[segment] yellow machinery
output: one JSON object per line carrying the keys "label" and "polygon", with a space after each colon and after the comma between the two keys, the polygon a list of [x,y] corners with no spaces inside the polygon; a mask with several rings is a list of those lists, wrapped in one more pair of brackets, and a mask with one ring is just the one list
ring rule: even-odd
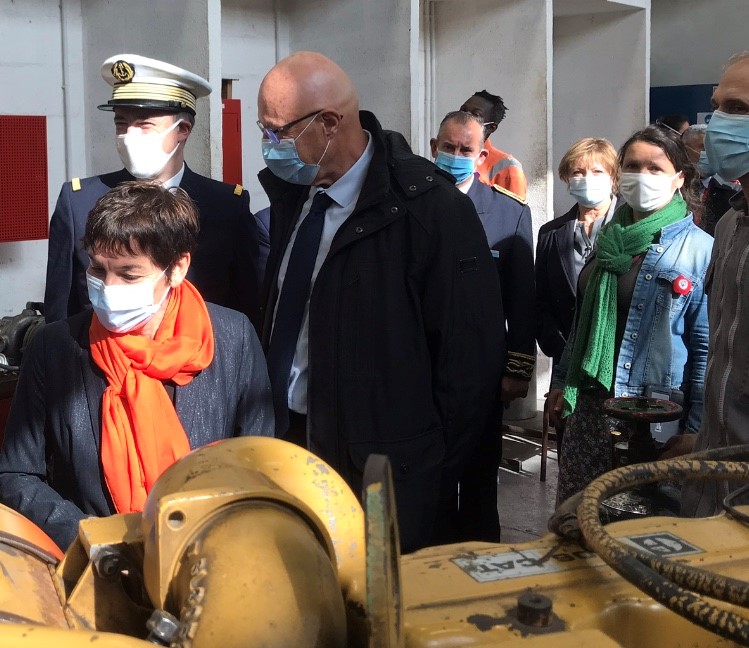
{"label": "yellow machinery", "polygon": [[[691,470],[709,470],[720,477],[721,469],[697,459],[663,462],[607,474],[585,491],[576,513],[557,519],[559,532],[569,537],[582,534],[580,543],[550,534],[536,542],[513,546],[476,543],[436,547],[400,557],[388,465],[384,457],[371,457],[365,477],[364,510],[340,477],[319,458],[294,445],[265,437],[224,441],[193,452],[167,471],[150,494],[143,513],[82,521],[78,538],[60,560],[53,545],[32,525],[6,509],[0,517],[0,648],[94,646],[98,648],[168,645],[188,648],[241,646],[415,648],[501,646],[608,647],[730,646],[749,642],[742,613],[749,574],[749,528],[726,515],[704,520],[652,518],[600,527],[596,519],[600,500],[622,485],[652,481],[654,472],[676,479]],[[637,588],[616,572],[638,582]]]}

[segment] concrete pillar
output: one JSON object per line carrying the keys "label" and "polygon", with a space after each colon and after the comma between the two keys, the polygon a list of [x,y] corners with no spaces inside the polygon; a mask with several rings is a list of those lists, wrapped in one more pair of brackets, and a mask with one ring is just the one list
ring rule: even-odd
{"label": "concrete pillar", "polygon": [[632,132],[648,123],[649,56],[650,38],[649,12],[647,8],[630,6],[626,3],[596,0],[583,6],[556,1],[554,19],[554,65],[553,152],[550,170],[554,177],[554,216],[566,213],[573,204],[566,187],[557,177],[556,170],[560,160],[571,144],[583,137],[606,137],[618,148]]}
{"label": "concrete pillar", "polygon": [[111,113],[98,111],[95,106],[108,100],[111,91],[100,75],[100,64],[112,54],[131,53],[156,58],[187,69],[208,79],[213,89],[212,95],[198,101],[196,124],[186,148],[186,159],[191,168],[200,174],[221,176],[221,39],[220,0],[161,0],[157,3],[147,0],[81,0],[83,12],[84,76],[89,157],[89,174],[108,172],[122,167],[113,143],[114,133]]}
{"label": "concrete pillar", "polygon": [[276,11],[274,0],[222,0],[222,78],[232,79],[232,97],[241,101],[243,184],[250,191],[251,210],[255,212],[267,206],[268,200],[257,179],[257,173],[265,166],[262,156],[260,143],[261,135],[255,123],[257,119],[257,96],[260,83],[267,72],[276,62],[280,51],[288,52],[287,38],[284,27],[285,21]]}
{"label": "concrete pillar", "polygon": [[257,172],[264,167],[260,150],[260,137],[254,123],[257,118],[256,99],[260,81],[276,61],[296,51],[309,50],[321,52],[336,62],[349,74],[358,90],[362,109],[370,110],[376,115],[384,127],[402,132],[409,139],[412,126],[412,88],[411,63],[412,44],[418,37],[418,30],[411,29],[414,19],[418,27],[418,0],[353,0],[343,3],[330,0],[223,0],[222,35],[223,77],[234,79],[232,95],[242,101],[243,176],[250,193],[253,212],[266,206],[268,202],[256,178]]}
{"label": "concrete pillar", "polygon": [[[428,42],[422,49],[430,60],[426,67],[427,100],[423,119],[429,126],[426,141],[422,142],[421,154],[429,155],[426,145],[428,138],[435,135],[441,118],[449,111],[458,109],[463,101],[476,91],[483,89],[501,96],[508,108],[507,115],[491,139],[494,146],[512,154],[522,163],[528,182],[528,200],[533,216],[534,235],[551,213],[551,179],[550,175],[552,78],[552,0],[439,0],[425,4],[425,26],[422,36]],[[514,404],[506,416],[510,418],[528,418],[537,412],[535,379],[528,398]]]}
{"label": "concrete pillar", "polygon": [[416,0],[352,0],[345,2],[330,0],[279,0],[278,7],[288,27],[288,51],[311,50],[321,52],[339,64],[351,77],[358,91],[362,108],[374,112],[384,128],[401,131],[408,140],[411,127],[411,71],[410,64],[412,11],[419,8]]}

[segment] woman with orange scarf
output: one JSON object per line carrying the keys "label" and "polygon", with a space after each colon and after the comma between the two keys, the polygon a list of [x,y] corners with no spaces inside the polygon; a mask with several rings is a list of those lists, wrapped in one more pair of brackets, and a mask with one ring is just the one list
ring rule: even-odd
{"label": "woman with orange scarf", "polygon": [[187,277],[199,226],[198,215],[188,196],[181,190],[172,191],[154,183],[133,182],[121,184],[100,199],[89,216],[83,241],[91,262],[86,277],[93,310],[44,327],[26,352],[0,455],[0,501],[30,518],[65,549],[75,537],[80,518],[140,511],[153,484],[168,466],[197,446],[237,435],[273,435],[274,425],[272,401],[264,357],[255,332],[243,314],[205,302]]}

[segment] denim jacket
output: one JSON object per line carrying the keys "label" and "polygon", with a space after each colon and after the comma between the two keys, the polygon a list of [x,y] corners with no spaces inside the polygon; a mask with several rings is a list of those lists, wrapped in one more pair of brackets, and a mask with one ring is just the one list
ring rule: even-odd
{"label": "denim jacket", "polygon": [[[647,387],[684,392],[685,425],[687,432],[698,432],[702,417],[708,338],[707,297],[704,286],[706,273],[710,261],[713,238],[697,227],[689,216],[662,229],[659,242],[649,246],[637,277],[615,371],[613,391],[616,397],[643,395]],[[551,389],[563,389],[575,337],[576,325],[569,338],[561,360],[554,370]],[[677,279],[687,278],[691,285],[687,288],[677,288]]]}

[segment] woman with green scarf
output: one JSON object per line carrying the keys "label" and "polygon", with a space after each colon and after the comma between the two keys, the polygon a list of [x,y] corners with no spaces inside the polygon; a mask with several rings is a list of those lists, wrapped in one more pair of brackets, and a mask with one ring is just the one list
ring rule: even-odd
{"label": "woman with green scarf", "polygon": [[632,135],[618,153],[622,171],[619,189],[624,203],[597,238],[594,257],[583,269],[578,280],[576,321],[560,363],[555,367],[548,404],[551,424],[559,424],[565,419],[565,436],[560,456],[558,499],[560,503],[612,468],[612,432],[622,431],[625,424],[602,413],[603,400],[612,396],[638,396],[658,392],[683,403],[684,413],[677,432],[697,432],[701,422],[708,339],[705,281],[713,240],[695,225],[687,203],[696,201],[693,186],[698,176],[680,139],[657,127],[648,127]]}

